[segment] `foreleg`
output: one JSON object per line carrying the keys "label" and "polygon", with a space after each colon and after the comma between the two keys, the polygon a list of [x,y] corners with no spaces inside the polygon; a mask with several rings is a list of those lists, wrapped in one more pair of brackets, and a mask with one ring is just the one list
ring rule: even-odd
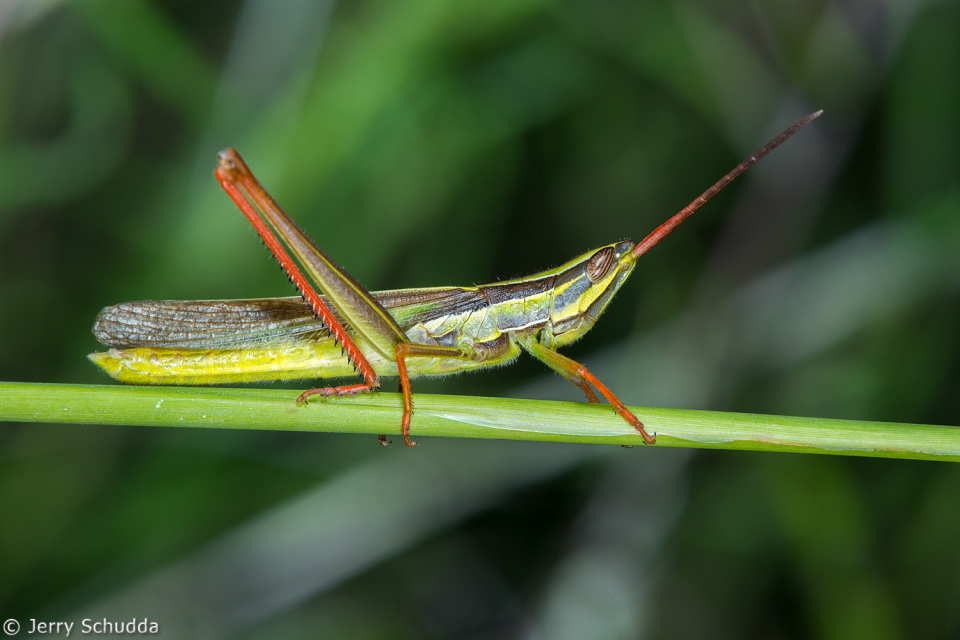
{"label": "foreleg", "polygon": [[585,366],[555,351],[544,346],[532,335],[520,336],[519,343],[526,351],[566,379],[580,387],[591,401],[595,401],[596,397],[589,389],[589,384],[597,389],[607,400],[618,414],[638,431],[646,444],[655,444],[656,436],[649,435],[641,421],[601,382],[587,370]]}

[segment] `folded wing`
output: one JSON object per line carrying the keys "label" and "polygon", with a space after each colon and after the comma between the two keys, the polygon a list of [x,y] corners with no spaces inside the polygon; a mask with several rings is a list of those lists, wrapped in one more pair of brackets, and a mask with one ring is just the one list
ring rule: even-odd
{"label": "folded wing", "polygon": [[[134,348],[224,350],[303,342],[315,342],[329,338],[329,332],[307,303],[298,297],[230,300],[174,301],[141,301],[124,303],[104,308],[97,317],[92,331],[102,345],[122,349]],[[476,309],[485,302],[475,288],[444,287],[373,292],[373,296],[391,313],[404,328],[441,315]]]}

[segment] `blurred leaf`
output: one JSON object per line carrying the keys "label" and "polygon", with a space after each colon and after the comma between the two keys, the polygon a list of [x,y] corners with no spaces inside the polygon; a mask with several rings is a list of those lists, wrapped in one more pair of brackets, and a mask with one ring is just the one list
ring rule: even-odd
{"label": "blurred leaf", "polygon": [[877,540],[871,538],[869,522],[854,482],[841,461],[824,459],[815,462],[801,461],[794,457],[773,457],[762,463],[784,531],[803,582],[804,591],[812,606],[813,625],[819,637],[839,640],[854,637],[887,638],[904,637],[896,599],[881,576],[872,565],[870,558],[876,551]]}
{"label": "blurred leaf", "polygon": [[716,118],[718,107],[717,101],[706,94],[705,87],[707,80],[697,59],[682,20],[683,8],[674,3],[663,1],[635,3],[628,0],[606,0],[602,2],[566,2],[562,15],[570,29],[601,50],[610,52],[646,76],[662,84],[687,102],[702,115],[712,120]]}
{"label": "blurred leaf", "polygon": [[85,18],[86,22],[102,41],[147,89],[179,113],[194,126],[199,126],[205,120],[217,81],[216,72],[183,35],[152,3],[145,0],[77,0],[71,5]]}
{"label": "blurred leaf", "polygon": [[128,86],[100,57],[84,50],[73,57],[69,65],[69,118],[67,128],[53,140],[45,142],[8,141],[0,145],[0,172],[5,178],[0,184],[0,215],[18,207],[59,203],[91,190],[113,170],[121,159],[130,136],[132,123],[131,98]]}
{"label": "blurred leaf", "polygon": [[271,510],[175,565],[164,567],[78,611],[78,619],[88,615],[125,615],[132,610],[148,610],[163,622],[165,637],[224,637],[332,587],[385,558],[484,509],[515,488],[541,481],[601,452],[591,448],[554,446],[535,450],[529,445],[495,443],[439,444],[430,451],[418,451],[416,456],[388,456],[363,464]]}
{"label": "blurred leaf", "polygon": [[929,5],[920,12],[905,40],[902,52],[892,70],[885,126],[886,143],[890,148],[886,160],[884,183],[887,209],[894,212],[905,209],[941,190],[956,185],[960,180],[960,121],[956,118],[960,110],[960,43],[960,5],[950,3]]}

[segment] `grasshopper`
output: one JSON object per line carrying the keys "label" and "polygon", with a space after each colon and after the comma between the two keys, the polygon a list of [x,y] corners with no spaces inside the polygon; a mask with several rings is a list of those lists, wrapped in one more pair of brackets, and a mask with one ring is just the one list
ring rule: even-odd
{"label": "grasshopper", "polygon": [[749,157],[640,242],[621,241],[592,250],[559,267],[527,277],[478,286],[422,288],[369,292],[318,247],[273,200],[234,149],[221,151],[215,175],[224,190],[243,213],[300,292],[302,297],[200,301],[148,301],[124,303],[101,310],[92,333],[109,351],[90,354],[89,358],[117,381],[135,384],[203,385],[314,378],[335,378],[360,375],[362,383],[308,389],[297,398],[298,405],[315,396],[346,396],[378,390],[382,376],[399,376],[403,399],[401,433],[408,448],[417,444],[410,437],[413,408],[410,377],[448,374],[508,364],[525,351],[582,390],[589,402],[599,402],[595,389],[625,421],[635,428],[645,444],[655,444],[655,438],[612,391],[580,364],[556,350],[579,339],[591,329],[643,255],[729,183],[823,112],[818,111],[801,119]]}

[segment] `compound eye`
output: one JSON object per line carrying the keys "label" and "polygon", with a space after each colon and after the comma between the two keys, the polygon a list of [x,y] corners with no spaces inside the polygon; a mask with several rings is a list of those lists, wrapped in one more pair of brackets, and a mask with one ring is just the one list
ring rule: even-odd
{"label": "compound eye", "polygon": [[594,254],[586,263],[585,270],[587,276],[591,283],[597,283],[607,276],[611,267],[616,261],[616,257],[615,250],[611,247],[605,247]]}

